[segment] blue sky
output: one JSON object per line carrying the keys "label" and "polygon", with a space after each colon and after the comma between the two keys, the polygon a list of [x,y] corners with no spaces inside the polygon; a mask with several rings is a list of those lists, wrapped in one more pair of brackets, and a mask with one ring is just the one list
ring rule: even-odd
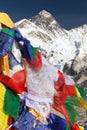
{"label": "blue sky", "polygon": [[28,18],[28,19],[40,12],[41,10],[45,10],[51,13],[62,27],[66,29],[69,29],[80,26],[80,25],[87,24],[87,0],[0,0],[0,10],[1,12],[5,12],[9,14],[9,15],[12,19],[15,23],[16,22],[24,18]]}

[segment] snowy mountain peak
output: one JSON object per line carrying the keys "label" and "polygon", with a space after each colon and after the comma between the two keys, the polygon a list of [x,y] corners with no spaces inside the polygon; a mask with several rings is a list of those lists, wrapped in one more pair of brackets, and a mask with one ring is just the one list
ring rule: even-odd
{"label": "snowy mountain peak", "polygon": [[55,37],[59,37],[59,35],[64,35],[66,32],[66,30],[61,27],[52,15],[48,12],[44,10],[42,10],[42,11],[37,14],[38,15],[33,16],[30,20],[32,22],[36,24],[34,25],[36,25],[40,28],[42,29],[49,34],[51,34],[55,39]]}
{"label": "snowy mountain peak", "polygon": [[39,15],[43,15],[45,17],[51,17],[51,14],[48,12],[44,10],[43,9],[40,13],[39,11]]}
{"label": "snowy mountain peak", "polygon": [[[34,24],[39,24],[41,22],[45,24],[49,23],[53,21],[55,21],[56,23],[57,24],[58,24],[56,20],[55,19],[52,15],[52,14],[44,10],[43,10],[36,15],[31,18],[31,21],[34,22],[36,23]],[[46,21],[45,22],[45,20],[46,20]],[[60,25],[59,24],[59,26],[60,26]]]}
{"label": "snowy mountain peak", "polygon": [[39,16],[42,16],[47,19],[50,19],[50,24],[52,25],[53,24],[57,24],[57,26],[59,26],[61,28],[57,21],[55,19],[52,15],[52,14],[44,10],[43,10],[37,14],[41,15]]}

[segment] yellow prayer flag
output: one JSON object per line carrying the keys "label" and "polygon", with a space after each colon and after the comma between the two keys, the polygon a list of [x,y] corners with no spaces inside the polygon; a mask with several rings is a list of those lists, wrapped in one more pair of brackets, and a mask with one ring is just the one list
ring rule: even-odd
{"label": "yellow prayer flag", "polygon": [[10,17],[9,18],[8,14],[1,12],[0,13],[0,23],[10,28],[14,28],[14,24]]}
{"label": "yellow prayer flag", "polygon": [[6,130],[6,129],[8,126],[8,117],[9,117],[6,113],[5,114],[3,109],[4,105],[4,98],[6,90],[6,89],[2,83],[0,83],[0,130]]}

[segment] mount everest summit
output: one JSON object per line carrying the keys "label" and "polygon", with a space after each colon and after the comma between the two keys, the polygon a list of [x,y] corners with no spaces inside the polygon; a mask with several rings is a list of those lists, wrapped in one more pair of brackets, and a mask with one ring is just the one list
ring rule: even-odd
{"label": "mount everest summit", "polygon": [[23,36],[29,40],[30,40],[31,44],[36,47],[39,47],[40,50],[45,57],[54,65],[55,65],[65,73],[72,76],[77,84],[82,87],[83,87],[83,85],[86,90],[87,77],[86,79],[87,73],[87,26],[86,24],[81,26],[77,28],[74,28],[70,30],[67,30],[61,27],[54,17],[48,12],[44,10],[43,10],[37,14],[30,19],[23,19],[14,24],[19,29]]}

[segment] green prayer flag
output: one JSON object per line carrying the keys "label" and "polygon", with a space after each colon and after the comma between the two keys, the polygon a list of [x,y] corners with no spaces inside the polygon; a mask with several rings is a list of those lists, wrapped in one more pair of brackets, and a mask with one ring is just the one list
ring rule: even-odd
{"label": "green prayer flag", "polygon": [[10,89],[6,88],[6,91],[4,99],[4,111],[10,116],[16,119],[18,116],[19,111],[20,107],[20,97],[12,91]]}
{"label": "green prayer flag", "polygon": [[66,130],[70,130],[70,126],[66,125]]}
{"label": "green prayer flag", "polygon": [[33,58],[35,59],[37,56],[38,48],[31,46]]}
{"label": "green prayer flag", "polygon": [[79,97],[69,96],[70,100],[72,100],[75,106],[80,106],[80,102],[78,98]]}
{"label": "green prayer flag", "polygon": [[69,98],[68,98],[66,102],[64,104],[69,115],[71,123],[74,125],[78,118],[78,113],[74,105],[73,101]]}
{"label": "green prayer flag", "polygon": [[80,92],[81,95],[84,100],[86,99],[86,92],[83,88],[77,87],[79,92]]}
{"label": "green prayer flag", "polygon": [[16,34],[14,33],[16,32],[11,29],[7,28],[2,28],[1,32],[3,32],[13,37],[15,37]]}

